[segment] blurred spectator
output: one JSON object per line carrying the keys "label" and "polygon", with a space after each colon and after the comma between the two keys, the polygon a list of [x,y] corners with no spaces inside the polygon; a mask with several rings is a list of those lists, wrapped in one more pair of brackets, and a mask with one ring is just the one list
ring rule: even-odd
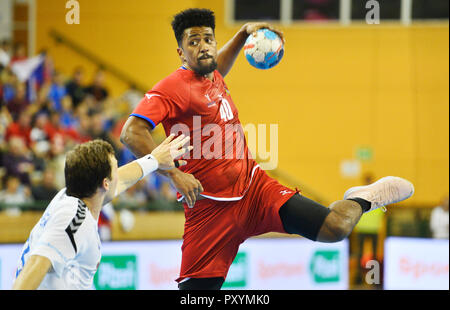
{"label": "blurred spectator", "polygon": [[99,70],[95,73],[94,78],[92,84],[85,88],[85,92],[88,94],[93,96],[97,102],[100,102],[104,100],[108,97],[108,92],[104,85],[104,72],[101,70]]}
{"label": "blurred spectator", "polygon": [[325,21],[338,18],[339,6],[339,1],[333,0],[305,0],[301,2],[302,14],[302,19],[309,21]]}
{"label": "blurred spectator", "polygon": [[11,60],[11,54],[10,56],[11,51],[10,50],[10,45],[11,47],[10,41],[5,39],[5,40],[2,41],[0,47],[0,65],[7,68]]}
{"label": "blurred spectator", "polygon": [[31,187],[32,198],[37,201],[49,201],[57,194],[58,190],[55,184],[55,174],[53,170],[49,168],[47,168],[42,175],[42,179],[40,183],[36,185]]}
{"label": "blurred spectator", "polygon": [[26,185],[30,185],[30,173],[33,171],[34,167],[32,163],[32,159],[30,153],[25,144],[23,140],[19,137],[11,137],[8,144],[8,151],[3,157],[3,164],[6,170],[6,174],[7,176],[11,175],[19,178],[20,182]]}
{"label": "blurred spectator", "polygon": [[137,105],[142,99],[144,95],[141,91],[137,90],[136,86],[134,85],[130,85],[129,89],[124,93],[122,95],[122,99],[129,104],[128,105],[128,111],[133,111]]}
{"label": "blurred spectator", "polygon": [[[359,267],[357,273],[357,284],[364,284],[365,282],[366,263],[371,260],[376,260],[381,261],[381,257],[378,257],[379,252],[378,245],[379,235],[382,227],[385,214],[381,209],[377,209],[368,213],[363,214],[359,222],[355,227],[354,232],[356,235],[357,242],[356,246],[357,250],[357,258],[359,263]],[[375,179],[371,173],[367,173],[363,175],[363,185],[367,185],[373,183]],[[376,288],[374,284],[370,288]]]}
{"label": "blurred spectator", "polygon": [[165,177],[156,173],[152,173],[147,178],[147,185],[149,197],[152,200],[165,200],[171,202],[176,201],[176,192],[171,186],[169,180]]}
{"label": "blurred spectator", "polygon": [[114,208],[112,203],[108,203],[102,207],[99,218],[98,225],[98,230],[101,241],[108,241],[112,240],[112,224],[115,214]]}
{"label": "blurred spectator", "polygon": [[61,116],[61,126],[66,129],[74,129],[77,127],[78,121],[73,110],[72,100],[70,96],[64,96],[61,100],[61,102],[62,110],[60,114]]}
{"label": "blurred spectator", "polygon": [[0,203],[7,205],[8,209],[6,210],[16,214],[20,212],[18,208],[18,205],[26,203],[32,201],[30,191],[28,187],[22,185],[17,177],[11,175],[6,177],[5,188],[3,191],[0,191]]}
{"label": "blurred spectator", "polygon": [[9,67],[2,69],[0,74],[1,98],[3,103],[7,103],[15,97],[16,90],[15,92],[15,86],[18,80]]}
{"label": "blurred spectator", "polygon": [[64,84],[64,78],[62,74],[60,72],[56,71],[53,76],[53,80],[48,94],[48,98],[51,100],[52,104],[52,108],[58,112],[61,112],[63,109],[62,104],[62,100],[67,94],[66,86]]}
{"label": "blurred spectator", "polygon": [[[1,149],[5,146],[4,143],[6,140],[6,132],[8,127],[11,122],[12,124],[12,118],[8,110],[7,109],[4,105],[0,105],[0,149]],[[0,164],[1,166],[1,161]]]}
{"label": "blurred spectator", "polygon": [[17,120],[20,114],[26,109],[28,105],[28,101],[26,97],[26,85],[23,83],[17,83],[15,87],[15,91],[14,96],[11,100],[7,101],[7,107],[12,116],[14,120]]}
{"label": "blurred spectator", "polygon": [[65,149],[63,144],[59,140],[55,140],[51,142],[50,149],[46,163],[47,163],[47,168],[51,168],[54,172],[55,186],[59,189],[65,187],[64,171],[65,159]]}
{"label": "blurred spectator", "polygon": [[119,148],[115,139],[114,139],[109,131],[105,130],[105,119],[103,115],[100,111],[96,110],[92,110],[89,112],[90,116],[90,121],[91,125],[90,130],[90,136],[94,139],[101,139],[106,141],[110,143],[113,147],[115,151],[116,159],[120,156]]}
{"label": "blurred spectator", "polygon": [[14,62],[21,61],[27,59],[25,43],[19,42],[15,44],[13,48],[13,54],[10,63],[11,67]]}
{"label": "blurred spectator", "polygon": [[90,116],[87,115],[87,113],[79,113],[78,120],[78,125],[75,132],[76,133],[75,140],[79,143],[83,143],[92,140],[91,133],[91,120]]}
{"label": "blurred spectator", "polygon": [[62,127],[61,122],[61,117],[59,113],[54,111],[53,110],[50,114],[50,121],[46,123],[45,129],[47,134],[49,138],[49,141],[53,143],[56,141],[56,142],[65,144],[66,143],[68,138],[69,138],[68,131],[67,131]]}
{"label": "blurred spectator", "polygon": [[72,78],[66,85],[66,90],[68,95],[71,97],[73,106],[75,108],[77,108],[79,104],[83,101],[86,95],[84,87],[82,86],[83,74],[83,70],[81,67],[77,67],[74,71]]}
{"label": "blurred spectator", "polygon": [[48,145],[49,137],[49,136],[46,131],[46,126],[47,126],[49,122],[48,115],[42,112],[34,116],[35,117],[34,124],[31,130],[30,135],[31,140],[33,145],[37,143],[46,142]]}
{"label": "blurred spectator", "polygon": [[11,123],[6,130],[5,138],[7,142],[13,137],[20,137],[25,143],[26,147],[31,147],[31,141],[31,116],[28,111],[24,111],[24,112],[20,114],[18,120]]}
{"label": "blurred spectator", "polygon": [[116,202],[121,205],[125,205],[130,206],[134,208],[140,208],[144,207],[147,203],[147,199],[148,195],[146,187],[146,179],[144,178],[131,187],[125,192],[120,195],[116,198]]}
{"label": "blurred spectator", "polygon": [[430,224],[430,230],[431,228],[433,238],[444,239],[449,239],[449,197],[447,196],[442,200],[441,205],[434,208],[431,213]]}

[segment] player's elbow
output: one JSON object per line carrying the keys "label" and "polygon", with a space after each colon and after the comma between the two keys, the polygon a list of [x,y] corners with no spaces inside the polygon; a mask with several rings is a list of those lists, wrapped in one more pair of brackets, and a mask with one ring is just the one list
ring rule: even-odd
{"label": "player's elbow", "polygon": [[124,125],[121,132],[120,137],[120,142],[124,144],[124,145],[128,147],[133,146],[136,140],[136,137],[138,130],[135,123],[130,119],[128,119],[126,123]]}

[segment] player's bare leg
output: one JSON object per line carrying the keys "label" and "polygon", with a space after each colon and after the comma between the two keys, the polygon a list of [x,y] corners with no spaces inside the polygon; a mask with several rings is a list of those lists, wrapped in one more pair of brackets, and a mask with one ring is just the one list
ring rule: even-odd
{"label": "player's bare leg", "polygon": [[341,241],[349,235],[356,225],[364,212],[362,206],[357,202],[349,200],[341,200],[332,203],[329,207],[330,211],[319,231],[317,238],[317,241],[324,242],[334,242]]}
{"label": "player's bare leg", "polygon": [[295,195],[280,208],[279,214],[286,232],[293,234],[298,234],[314,241],[327,242],[337,242],[342,240],[350,234],[358,222],[364,212],[368,212],[384,206],[404,200],[412,196],[414,192],[414,187],[409,181],[396,177],[385,177],[370,185],[351,188],[344,195],[344,200],[337,201],[333,203],[327,208],[305,197],[299,195]]}

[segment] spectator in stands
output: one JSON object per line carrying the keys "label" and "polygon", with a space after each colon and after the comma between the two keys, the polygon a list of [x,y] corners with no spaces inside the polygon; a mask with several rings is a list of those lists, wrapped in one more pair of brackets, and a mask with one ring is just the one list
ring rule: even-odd
{"label": "spectator in stands", "polygon": [[46,126],[47,127],[49,122],[48,115],[42,112],[35,115],[33,125],[30,133],[30,137],[33,145],[37,143],[44,142],[48,142],[50,140],[46,130]]}
{"label": "spectator in stands", "polygon": [[26,87],[24,83],[17,83],[15,86],[15,92],[14,96],[11,100],[7,101],[7,107],[12,116],[14,120],[17,120],[19,116],[28,106],[28,101],[26,97]]}
{"label": "spectator in stands", "polygon": [[97,102],[101,102],[105,100],[108,96],[108,90],[105,88],[104,83],[104,72],[100,69],[95,73],[94,78],[92,84],[87,87],[86,86],[85,92],[88,94],[93,96]]}
{"label": "spectator in stands", "polygon": [[26,185],[30,185],[30,175],[34,168],[31,155],[24,142],[22,138],[14,136],[9,140],[7,152],[3,157],[3,164],[6,169],[6,175],[11,175],[19,178],[20,182]]}
{"label": "spectator in stands", "polygon": [[4,68],[1,72],[0,80],[1,90],[2,99],[4,103],[6,103],[13,99],[14,99],[16,91],[15,86],[18,81],[17,77],[13,74],[10,68],[8,67],[9,68]]}
{"label": "spectator in stands", "polygon": [[[1,149],[5,146],[4,144],[6,140],[6,132],[8,127],[12,122],[12,118],[9,112],[5,106],[4,104],[0,104],[0,149]],[[1,166],[1,161],[0,164]]]}
{"label": "spectator in stands", "polygon": [[67,132],[66,131],[62,126],[61,117],[59,113],[54,111],[53,110],[50,114],[50,120],[47,124],[45,128],[47,134],[51,143],[58,139],[59,140],[64,144],[66,143],[68,136]]}
{"label": "spectator in stands", "polygon": [[144,97],[144,93],[138,90],[134,84],[133,83],[125,93],[123,93],[122,98],[128,105],[128,109],[129,111],[133,111],[137,105],[142,99]]}
{"label": "spectator in stands", "polygon": [[449,198],[447,195],[442,201],[440,205],[434,208],[431,213],[430,224],[430,230],[431,228],[433,238],[442,239],[449,239]]}
{"label": "spectator in stands", "polygon": [[142,179],[119,196],[118,196],[114,202],[120,205],[125,205],[130,206],[136,208],[140,208],[144,207],[147,203],[148,195],[146,187],[146,179]]}
{"label": "spectator in stands", "polygon": [[65,148],[63,144],[58,140],[53,140],[50,145],[50,150],[48,154],[48,158],[46,162],[48,167],[54,171],[56,188],[60,189],[65,186],[64,174],[65,156]]}
{"label": "spectator in stands", "polygon": [[104,140],[108,142],[113,146],[115,153],[116,158],[120,156],[120,149],[117,144],[117,140],[113,138],[110,132],[105,130],[105,119],[102,113],[98,110],[91,110],[89,113],[90,121],[91,125],[90,130],[90,136],[94,139],[100,139]]}
{"label": "spectator in stands", "polygon": [[108,203],[102,207],[99,217],[98,224],[98,230],[99,236],[101,241],[111,241],[112,239],[112,225],[115,214],[113,204],[110,202]]}
{"label": "spectator in stands", "polygon": [[176,201],[176,191],[172,188],[168,179],[164,176],[157,174],[148,177],[147,184],[148,194],[150,200],[163,200],[167,201],[172,202]]}
{"label": "spectator in stands", "polygon": [[41,182],[36,185],[31,187],[32,198],[33,197],[35,201],[49,201],[57,194],[58,190],[55,184],[55,176],[54,172],[51,168],[47,168],[43,173]]}
{"label": "spectator in stands", "polygon": [[[365,276],[367,271],[366,267],[367,261],[374,260],[382,261],[380,254],[380,250],[378,246],[380,233],[383,228],[383,222],[385,214],[380,208],[372,212],[364,214],[356,226],[353,232],[356,236],[357,245],[356,246],[357,258],[359,263],[359,267],[357,270],[357,284],[368,285],[365,281]],[[366,185],[373,183],[376,178],[371,172],[363,174],[362,182]],[[371,285],[369,286],[372,290],[380,287],[376,285]]]}
{"label": "spectator in stands", "polygon": [[53,76],[53,80],[49,90],[48,97],[51,101],[52,103],[52,107],[55,111],[60,112],[63,110],[62,103],[63,98],[67,95],[67,92],[66,87],[64,83],[64,78],[63,76],[60,72],[56,71],[55,72]]}
{"label": "spectator in stands", "polygon": [[61,103],[62,109],[60,114],[61,118],[61,126],[66,129],[73,129],[77,127],[78,121],[76,117],[75,113],[73,109],[72,100],[70,96],[66,95],[61,99]]}
{"label": "spectator in stands", "polygon": [[74,71],[72,78],[66,85],[66,90],[68,95],[71,97],[74,109],[75,108],[77,108],[79,104],[81,104],[85,98],[86,95],[84,87],[82,85],[83,75],[83,71],[82,67],[77,67]]}
{"label": "spectator in stands", "polygon": [[15,44],[13,48],[13,53],[10,63],[11,66],[14,62],[25,60],[27,59],[25,43],[19,42]]}
{"label": "spectator in stands", "polygon": [[21,113],[17,121],[11,122],[6,131],[5,138],[7,142],[13,137],[20,137],[25,143],[26,147],[30,147],[32,143],[30,133],[31,135],[31,113],[26,110]]}
{"label": "spectator in stands", "polygon": [[332,19],[337,19],[336,13],[335,9],[339,2],[335,0],[305,0],[302,4],[304,7],[304,14],[303,19],[309,21],[326,21]]}
{"label": "spectator in stands", "polygon": [[11,47],[10,41],[5,39],[5,40],[2,41],[0,47],[0,66],[3,66],[4,68],[8,67],[11,60],[10,49],[10,45]]}
{"label": "spectator in stands", "polygon": [[88,113],[79,113],[78,116],[78,125],[75,132],[77,136],[74,136],[75,141],[78,143],[83,143],[92,140],[91,133],[91,118],[86,114]]}
{"label": "spectator in stands", "polygon": [[20,213],[19,205],[32,201],[30,190],[28,187],[21,184],[19,179],[15,176],[10,175],[6,177],[5,185],[5,189],[2,191],[0,191],[0,203],[4,204],[8,207],[7,210],[11,213],[16,214]]}

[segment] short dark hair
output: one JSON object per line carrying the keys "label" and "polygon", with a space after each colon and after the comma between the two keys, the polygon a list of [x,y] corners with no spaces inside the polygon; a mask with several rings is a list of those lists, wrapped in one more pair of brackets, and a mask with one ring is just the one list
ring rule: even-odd
{"label": "short dark hair", "polygon": [[179,47],[181,46],[184,30],[188,28],[205,26],[206,27],[211,27],[214,33],[215,27],[215,16],[213,11],[206,9],[191,8],[183,11],[175,15],[171,24]]}
{"label": "short dark hair", "polygon": [[104,178],[111,178],[111,171],[112,171],[110,155],[114,155],[114,151],[111,145],[103,140],[97,139],[79,145],[67,153],[64,168],[66,187],[66,194],[80,199],[92,196],[102,184]]}

